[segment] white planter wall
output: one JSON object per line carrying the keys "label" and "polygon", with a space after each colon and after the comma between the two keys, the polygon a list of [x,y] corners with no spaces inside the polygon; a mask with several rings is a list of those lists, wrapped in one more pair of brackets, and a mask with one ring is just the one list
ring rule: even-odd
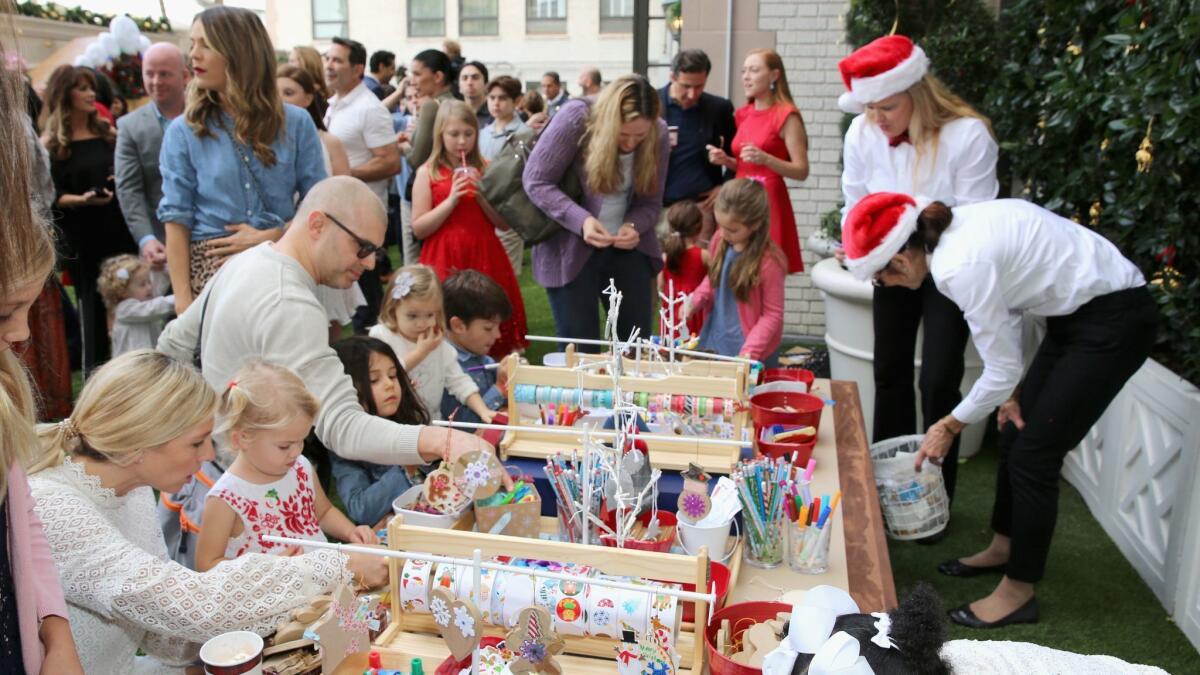
{"label": "white planter wall", "polygon": [[1079,490],[1095,516],[1195,646],[1200,647],[1200,497],[1200,476],[1197,471],[1197,456],[1200,452],[1200,391],[1152,359],[1146,362],[1119,394],[1081,444],[1067,456],[1062,475]]}
{"label": "white planter wall", "polygon": [[[833,378],[851,380],[858,384],[865,424],[869,435],[873,426],[874,387],[873,380],[873,350],[874,340],[872,306],[873,288],[868,282],[861,282],[839,265],[835,259],[829,257],[817,264],[812,271],[813,284],[820,289],[825,305],[825,338],[830,355],[831,374]],[[965,356],[965,369],[961,389],[964,395],[982,373],[982,363],[972,341],[968,341]],[[986,420],[969,426],[964,430],[960,448],[961,457],[970,457],[978,452],[985,430]],[[919,378],[920,360],[915,358],[915,377]],[[916,352],[920,352],[921,338],[919,334]],[[918,396],[918,421],[920,418],[920,401]]]}

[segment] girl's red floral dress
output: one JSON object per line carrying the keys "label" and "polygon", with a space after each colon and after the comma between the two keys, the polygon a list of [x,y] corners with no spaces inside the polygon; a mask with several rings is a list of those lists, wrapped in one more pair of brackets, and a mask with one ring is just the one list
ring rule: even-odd
{"label": "girl's red floral dress", "polygon": [[272,483],[257,484],[246,481],[228,472],[224,473],[209,492],[209,496],[221,499],[240,516],[243,526],[242,534],[229,539],[224,557],[231,559],[246,553],[281,553],[289,547],[261,540],[264,535],[285,536],[323,542],[327,540],[320,528],[315,509],[314,471],[308,460],[302,454],[285,477]]}

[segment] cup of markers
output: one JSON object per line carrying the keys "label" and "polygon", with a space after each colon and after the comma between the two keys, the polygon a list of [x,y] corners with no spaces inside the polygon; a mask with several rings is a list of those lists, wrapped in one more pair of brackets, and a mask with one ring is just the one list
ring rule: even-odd
{"label": "cup of markers", "polygon": [[774,568],[784,563],[785,525],[794,493],[798,492],[798,470],[783,458],[760,457],[751,461],[745,461],[735,467],[731,477],[737,487],[743,515],[746,544],[743,555],[745,562],[758,568]]}
{"label": "cup of markers", "polygon": [[787,558],[790,569],[802,574],[823,574],[828,570],[830,545],[833,526],[832,515],[841,501],[841,492],[837,491],[832,497],[828,495],[815,498],[810,502],[803,504],[800,498],[794,499],[791,507],[787,529]]}

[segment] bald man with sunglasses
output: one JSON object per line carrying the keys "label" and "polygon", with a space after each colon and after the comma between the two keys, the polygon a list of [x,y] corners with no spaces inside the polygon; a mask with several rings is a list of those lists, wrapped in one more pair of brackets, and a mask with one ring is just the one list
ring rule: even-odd
{"label": "bald man with sunglasses", "polygon": [[384,207],[363,182],[345,175],[326,179],[312,188],[299,207],[291,225],[278,242],[261,244],[229,260],[184,314],[166,327],[158,342],[158,350],[184,361],[192,360],[198,344],[203,377],[220,392],[237,371],[252,360],[264,360],[294,369],[321,403],[314,430],[322,443],[342,458],[384,464],[417,465],[491,446],[468,434],[426,427],[401,425],[367,413],[359,404],[357,394],[335,351],[329,346],[326,313],[315,293],[318,284],[345,289],[375,265],[375,252],[382,247],[387,223]]}

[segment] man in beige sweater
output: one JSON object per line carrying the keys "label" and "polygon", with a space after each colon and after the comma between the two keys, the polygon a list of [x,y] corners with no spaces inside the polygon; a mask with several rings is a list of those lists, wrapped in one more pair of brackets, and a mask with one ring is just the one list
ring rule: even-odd
{"label": "man in beige sweater", "polygon": [[251,360],[263,360],[286,366],[297,372],[321,403],[315,426],[316,434],[324,445],[343,458],[385,464],[416,465],[439,459],[448,451],[451,458],[488,446],[475,436],[428,427],[401,425],[368,413],[360,406],[356,392],[335,351],[329,346],[326,313],[315,293],[318,284],[346,289],[366,270],[374,266],[376,249],[383,244],[387,218],[382,205],[365,184],[351,177],[341,176],[325,179],[310,190],[285,234],[277,243],[258,245],[227,261],[185,313],[166,327],[158,342],[158,350],[184,361],[192,360],[195,347],[200,344],[203,376],[217,390],[222,392],[237,371]]}

